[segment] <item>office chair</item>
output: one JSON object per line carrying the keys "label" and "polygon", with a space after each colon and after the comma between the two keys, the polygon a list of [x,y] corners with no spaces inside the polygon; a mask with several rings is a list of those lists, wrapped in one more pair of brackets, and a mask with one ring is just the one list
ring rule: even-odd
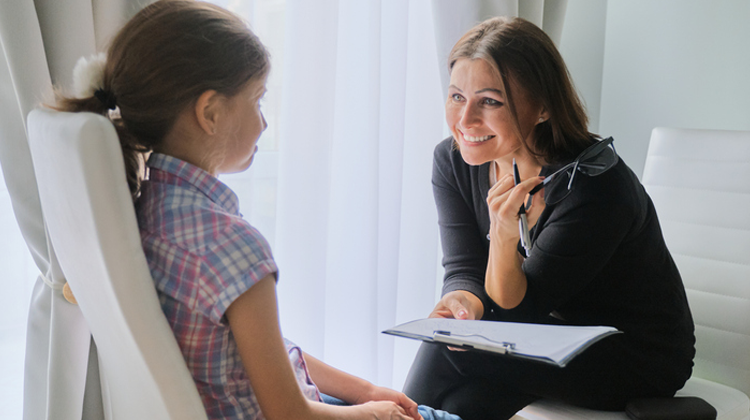
{"label": "office chair", "polygon": [[143,419],[206,420],[207,416],[199,395],[171,329],[161,309],[142,248],[133,205],[126,181],[120,144],[113,125],[104,116],[88,113],[66,113],[47,110],[33,110],[28,117],[29,140],[42,208],[48,232],[69,286],[89,326],[98,350],[105,419]]}
{"label": "office chair", "polygon": [[[693,375],[677,396],[698,396],[712,404],[718,413],[717,420],[750,420],[750,279],[750,131],[693,130],[665,128],[655,128],[652,133],[642,180],[655,205],[667,244],[681,273],[696,326],[696,353]],[[624,420],[628,418],[624,412],[600,412],[578,408],[542,399],[528,406],[513,418],[520,420],[566,420],[581,419]]]}

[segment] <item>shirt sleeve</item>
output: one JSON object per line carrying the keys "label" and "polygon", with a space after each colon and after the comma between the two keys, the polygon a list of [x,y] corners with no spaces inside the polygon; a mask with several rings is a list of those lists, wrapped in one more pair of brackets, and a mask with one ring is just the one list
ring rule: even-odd
{"label": "shirt sleeve", "polygon": [[223,323],[224,314],[231,303],[256,283],[269,275],[276,275],[278,271],[269,246],[264,237],[244,220],[238,218],[235,222],[231,223],[210,245],[205,252],[202,265],[200,287],[197,291],[200,304],[195,308],[202,312],[214,322]]}
{"label": "shirt sleeve", "polygon": [[490,301],[484,289],[484,279],[486,271],[488,251],[473,208],[471,179],[466,168],[459,168],[451,157],[453,150],[452,138],[441,141],[435,149],[432,181],[434,198],[436,203],[443,255],[443,265],[445,269],[443,294],[457,290],[463,290],[471,292],[482,300],[485,309],[489,308]]}

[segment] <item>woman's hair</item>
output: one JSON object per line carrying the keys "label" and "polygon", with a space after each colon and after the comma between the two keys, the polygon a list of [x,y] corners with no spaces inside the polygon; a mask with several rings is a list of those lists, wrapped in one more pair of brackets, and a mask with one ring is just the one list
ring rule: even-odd
{"label": "woman's hair", "polygon": [[[498,72],[502,81],[509,110],[525,148],[548,163],[558,163],[573,158],[597,136],[587,131],[587,118],[585,109],[576,92],[567,69],[562,58],[550,38],[535,25],[521,18],[496,17],[484,21],[467,32],[454,46],[449,56],[449,67],[450,71],[459,59],[483,59]],[[534,104],[543,106],[550,116],[546,121],[535,126],[531,144],[527,144],[521,133],[516,106],[513,99],[520,92],[513,92],[512,87],[523,90]]]}
{"label": "woman's hair", "polygon": [[142,9],[118,33],[107,52],[101,88],[93,95],[83,98],[69,98],[58,95],[55,109],[70,112],[89,111],[110,117],[116,128],[123,150],[128,184],[133,197],[137,197],[140,185],[143,154],[157,148],[182,111],[193,104],[204,91],[213,90],[228,97],[236,95],[250,82],[266,75],[270,67],[269,57],[265,48],[242,20],[231,12],[211,4],[189,0],[160,0]]}

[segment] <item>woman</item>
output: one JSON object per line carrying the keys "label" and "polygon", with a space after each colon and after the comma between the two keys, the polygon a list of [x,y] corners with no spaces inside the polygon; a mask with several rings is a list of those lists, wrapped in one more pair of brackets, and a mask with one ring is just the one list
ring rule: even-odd
{"label": "woman", "polygon": [[[444,254],[445,277],[443,295],[430,317],[613,326],[624,332],[598,342],[562,368],[490,354],[455,351],[439,345],[423,344],[407,379],[405,393],[418,402],[460,415],[465,420],[507,418],[537,398],[549,398],[595,409],[622,410],[630,398],[673,395],[690,376],[694,351],[694,328],[680,275],[665,245],[653,204],[633,172],[617,156],[609,138],[605,143],[586,129],[587,118],[559,53],[543,31],[523,19],[492,18],[474,27],[457,42],[449,57],[451,78],[445,116],[453,136],[437,145],[434,157],[433,183]],[[519,210],[524,204],[531,232],[528,252],[520,245]],[[522,182],[514,186],[513,162],[517,162]],[[543,186],[543,193],[528,195]]]}

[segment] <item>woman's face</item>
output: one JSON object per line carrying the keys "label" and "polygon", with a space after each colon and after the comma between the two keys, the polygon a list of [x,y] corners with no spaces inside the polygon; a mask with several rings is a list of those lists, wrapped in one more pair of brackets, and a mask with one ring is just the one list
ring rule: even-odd
{"label": "woman's face", "polygon": [[[446,111],[446,120],[464,160],[471,165],[479,165],[494,160],[507,160],[525,153],[508,106],[502,81],[496,71],[483,59],[458,59],[452,69],[448,96],[445,107]],[[524,92],[510,82],[522,136],[529,137],[540,118],[546,119],[546,115],[541,106],[534,105]]]}

